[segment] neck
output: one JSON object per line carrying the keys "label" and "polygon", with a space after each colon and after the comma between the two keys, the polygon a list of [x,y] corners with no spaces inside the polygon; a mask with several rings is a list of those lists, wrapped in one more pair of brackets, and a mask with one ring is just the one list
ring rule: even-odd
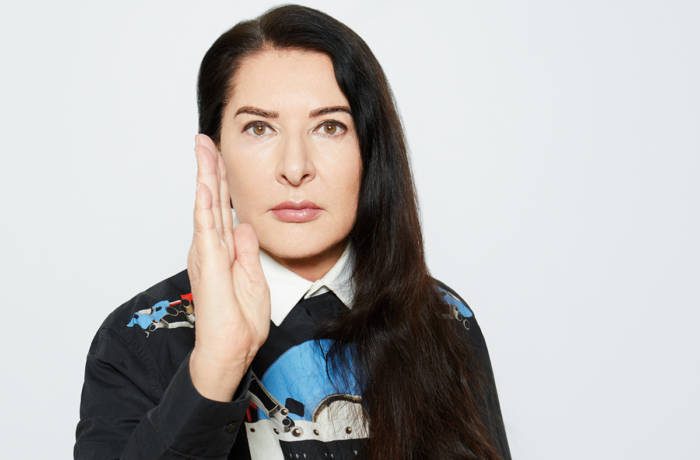
{"label": "neck", "polygon": [[316,281],[325,275],[339,259],[345,247],[347,240],[343,240],[337,244],[330,247],[324,251],[309,257],[301,258],[281,258],[268,252],[271,258],[303,278],[309,281]]}

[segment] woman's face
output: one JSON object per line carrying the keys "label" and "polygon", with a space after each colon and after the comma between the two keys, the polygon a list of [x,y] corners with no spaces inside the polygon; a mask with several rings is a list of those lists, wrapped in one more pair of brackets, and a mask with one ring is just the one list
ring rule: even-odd
{"label": "woman's face", "polygon": [[[337,259],[355,220],[362,168],[359,144],[348,102],[336,82],[332,62],[328,56],[319,52],[284,49],[266,49],[243,59],[234,77],[231,99],[223,111],[220,143],[219,147],[227,172],[229,189],[238,221],[252,224],[262,248],[279,259],[302,259],[332,252]],[[308,199],[321,209],[312,219],[293,223],[272,209],[285,201],[300,202]]]}

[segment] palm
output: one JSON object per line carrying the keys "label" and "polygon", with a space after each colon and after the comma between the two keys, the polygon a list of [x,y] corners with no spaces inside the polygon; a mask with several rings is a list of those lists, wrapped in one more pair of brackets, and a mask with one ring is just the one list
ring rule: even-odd
{"label": "palm", "polygon": [[200,143],[197,147],[198,183],[202,184],[198,189],[195,202],[194,235],[188,258],[188,269],[195,307],[196,323],[195,327],[196,343],[221,360],[237,360],[243,352],[247,358],[261,346],[269,333],[270,311],[270,299],[269,288],[260,265],[258,240],[251,225],[243,223],[233,228],[226,173],[222,158],[211,139],[200,134]]}

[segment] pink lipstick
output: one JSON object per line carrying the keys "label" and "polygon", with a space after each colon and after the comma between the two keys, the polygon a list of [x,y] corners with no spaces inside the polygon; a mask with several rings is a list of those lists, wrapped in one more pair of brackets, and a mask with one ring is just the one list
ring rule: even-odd
{"label": "pink lipstick", "polygon": [[287,201],[280,203],[270,210],[272,211],[279,220],[292,223],[302,223],[310,221],[316,218],[323,210],[313,202],[308,200],[304,200],[300,202]]}

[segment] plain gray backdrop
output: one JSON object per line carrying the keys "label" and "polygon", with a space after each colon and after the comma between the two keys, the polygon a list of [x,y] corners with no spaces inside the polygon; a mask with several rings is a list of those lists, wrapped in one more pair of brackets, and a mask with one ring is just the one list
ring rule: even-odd
{"label": "plain gray backdrop", "polygon": [[[699,215],[700,39],[697,1],[485,1],[442,2],[303,1],[332,15],[354,29],[372,48],[389,78],[405,127],[419,196],[428,262],[434,276],[456,289],[474,308],[488,343],[513,456],[519,459],[698,459],[700,394]],[[237,22],[256,16],[276,2],[135,2],[41,2],[4,3],[0,16],[3,153],[1,246],[4,315],[0,437],[3,458],[71,458],[86,354],[93,335],[108,313],[143,289],[185,268],[192,227],[195,174],[193,139],[196,129],[195,82],[201,57],[217,37]]]}

